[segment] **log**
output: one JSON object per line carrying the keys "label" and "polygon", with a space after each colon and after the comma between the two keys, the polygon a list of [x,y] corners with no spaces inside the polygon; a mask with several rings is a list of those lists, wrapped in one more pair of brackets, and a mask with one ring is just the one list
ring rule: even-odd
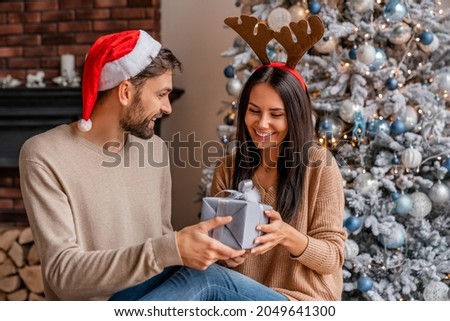
{"label": "log", "polygon": [[13,229],[9,230],[6,230],[4,233],[0,234],[0,249],[1,249],[6,252],[9,250],[12,244],[12,243],[16,241],[20,234],[20,230],[18,229]]}
{"label": "log", "polygon": [[27,259],[28,265],[37,265],[41,262],[40,261],[38,254],[37,249],[35,244],[32,244],[29,250],[27,255]]}
{"label": "log", "polygon": [[10,258],[7,258],[0,266],[0,279],[4,278],[11,275],[17,274],[17,269],[15,265]]}
{"label": "log", "polygon": [[19,268],[24,266],[25,264],[24,251],[22,247],[19,243],[15,242],[13,242],[8,252],[8,255],[15,264]]}
{"label": "log", "polygon": [[41,267],[40,265],[36,265],[34,266],[25,266],[24,268],[20,269],[19,268],[19,273],[20,277],[23,281],[29,290],[35,293],[42,293],[44,292],[44,288],[43,283],[41,276]]}
{"label": "log", "polygon": [[21,289],[11,293],[6,296],[7,300],[12,301],[26,301],[28,297],[28,291],[25,289]]}
{"label": "log", "polygon": [[18,239],[18,243],[22,245],[30,243],[34,241],[34,240],[30,226],[21,231]]}
{"label": "log", "polygon": [[7,293],[11,293],[19,289],[21,284],[21,281],[19,276],[18,275],[15,275],[0,279],[0,291]]}

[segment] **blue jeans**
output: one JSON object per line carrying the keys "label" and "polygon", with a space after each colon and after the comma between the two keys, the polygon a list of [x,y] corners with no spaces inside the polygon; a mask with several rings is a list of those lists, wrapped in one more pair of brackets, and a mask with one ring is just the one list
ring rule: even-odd
{"label": "blue jeans", "polygon": [[121,301],[135,301],[139,300],[144,301],[288,301],[287,297],[239,273],[216,264],[213,264],[204,271],[201,271],[185,267],[171,267],[164,269],[161,273],[138,285],[118,292],[111,297],[110,300]]}

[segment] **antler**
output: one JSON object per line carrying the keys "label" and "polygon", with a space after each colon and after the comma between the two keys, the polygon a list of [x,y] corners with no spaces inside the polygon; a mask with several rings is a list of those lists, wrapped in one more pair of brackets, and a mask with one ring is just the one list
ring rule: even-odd
{"label": "antler", "polygon": [[[307,21],[303,19],[297,22],[290,22],[290,29],[286,26],[282,27],[279,32],[274,32],[273,37],[285,48],[288,57],[287,60],[286,65],[291,68],[295,68],[298,63],[304,54],[310,49],[323,37],[324,31],[324,26],[322,20],[316,15],[309,16]],[[297,38],[295,43],[292,37],[291,30]],[[310,27],[311,32],[308,34],[308,22]]]}
{"label": "antler", "polygon": [[258,19],[256,17],[245,15],[240,16],[241,23],[239,25],[239,17],[229,17],[224,20],[225,24],[235,30],[247,43],[253,50],[257,56],[263,64],[269,64],[270,60],[267,54],[266,47],[270,40],[272,40],[274,31],[270,29],[262,22],[258,23]]}

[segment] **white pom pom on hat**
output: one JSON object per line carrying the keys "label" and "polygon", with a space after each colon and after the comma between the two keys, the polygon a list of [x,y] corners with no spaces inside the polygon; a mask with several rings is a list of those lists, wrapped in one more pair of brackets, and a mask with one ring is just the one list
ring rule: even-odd
{"label": "white pom pom on hat", "polygon": [[82,131],[89,131],[92,127],[92,122],[90,118],[92,112],[97,98],[98,91],[104,91],[118,86],[122,81],[127,80],[135,76],[145,69],[157,55],[161,48],[161,44],[150,36],[148,33],[142,30],[130,30],[103,36],[97,39],[90,49],[87,55],[83,71],[82,90],[83,109],[82,116],[78,123],[78,128]]}

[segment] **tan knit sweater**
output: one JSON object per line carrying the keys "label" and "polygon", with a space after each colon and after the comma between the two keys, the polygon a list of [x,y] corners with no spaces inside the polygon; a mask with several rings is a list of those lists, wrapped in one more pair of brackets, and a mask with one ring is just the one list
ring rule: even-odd
{"label": "tan knit sweater", "polygon": [[[346,237],[346,233],[343,227],[344,199],[341,174],[335,160],[329,151],[323,148],[312,148],[309,156],[310,164],[306,169],[304,191],[301,196],[301,209],[290,224],[308,237],[308,245],[304,252],[298,257],[292,257],[288,251],[280,245],[261,256],[250,256],[242,265],[238,266],[236,270],[279,292],[283,293],[293,300],[340,300],[343,284],[342,267],[344,260],[343,248]],[[211,190],[211,196],[222,190],[231,188],[232,171],[232,157],[228,156],[223,160],[219,161],[214,174]],[[268,190],[264,190],[253,177],[253,183],[259,190],[261,194],[261,201],[276,208],[276,186],[272,186]]]}
{"label": "tan knit sweater", "polygon": [[76,134],[69,125],[63,125],[30,139],[23,145],[20,156],[20,168],[21,186],[25,205],[41,261],[46,299],[51,300],[82,300],[107,299],[115,292],[142,282],[159,273],[167,266],[182,264],[170,222],[171,208],[171,180],[166,147],[163,141],[156,136],[147,141],[131,136],[120,154],[105,154],[102,149]]}

